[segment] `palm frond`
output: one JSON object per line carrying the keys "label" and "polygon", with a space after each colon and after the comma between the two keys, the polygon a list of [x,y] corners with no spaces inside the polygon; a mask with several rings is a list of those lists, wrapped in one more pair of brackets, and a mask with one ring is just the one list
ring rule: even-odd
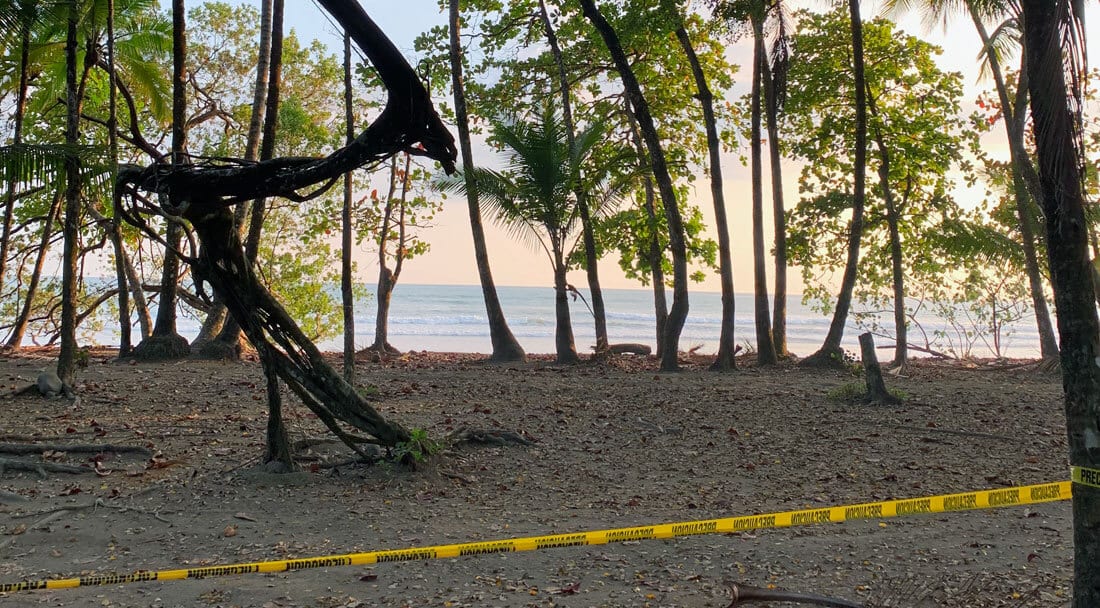
{"label": "palm frond", "polygon": [[34,144],[0,146],[0,184],[12,184],[21,189],[44,187],[62,190],[66,185],[65,163],[72,154],[80,160],[81,174],[85,192],[90,195],[105,196],[111,191],[110,175],[109,168],[105,162],[105,149],[98,146],[70,146],[63,144],[38,145]]}
{"label": "palm frond", "polygon": [[1012,18],[1003,21],[990,33],[988,46],[983,46],[979,53],[980,69],[980,78],[990,77],[990,57],[994,58],[1001,64],[1005,63],[1007,58],[1018,53],[1021,47],[1022,33],[1020,29],[1018,19]]}

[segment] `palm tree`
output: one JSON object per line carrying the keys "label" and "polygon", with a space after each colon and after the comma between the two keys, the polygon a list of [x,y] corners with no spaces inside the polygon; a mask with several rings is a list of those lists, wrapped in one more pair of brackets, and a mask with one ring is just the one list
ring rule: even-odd
{"label": "palm tree", "polygon": [[[1083,3],[1075,0],[1023,0],[1024,45],[1043,206],[1047,220],[1048,253],[1061,343],[1061,364],[1071,466],[1100,469],[1100,368],[1096,363],[1100,350],[1096,342],[1100,329],[1093,297],[1083,185],[1085,170],[1081,118],[1085,39]],[[1095,566],[1100,558],[1100,524],[1095,515],[1100,512],[1100,487],[1074,483],[1073,494],[1075,562],[1073,607],[1082,608],[1100,605],[1100,573]]]}
{"label": "palm tree", "polygon": [[[487,313],[493,350],[491,361],[522,361],[526,359],[526,355],[508,326],[499,300],[489,264],[488,253],[476,188],[469,181],[466,185],[467,201],[478,272]],[[460,26],[459,0],[449,0],[449,50],[456,125],[462,157],[463,174],[472,177],[473,171],[472,148],[463,79],[462,58],[462,49],[459,32]]]}
{"label": "palm tree", "polygon": [[763,65],[767,60],[764,37],[765,6],[763,0],[754,3],[748,14],[753,33],[753,63],[751,93],[751,137],[752,216],[755,310],[755,325],[757,345],[757,360],[759,365],[771,365],[777,362],[777,354],[774,346],[768,300],[763,222],[762,133],[761,129]]}
{"label": "palm tree", "polygon": [[[575,363],[579,361],[574,342],[569,307],[568,260],[576,245],[575,236],[580,220],[580,212],[575,191],[584,191],[587,198],[594,199],[585,182],[600,172],[588,171],[582,180],[582,167],[604,134],[604,126],[600,123],[593,124],[575,134],[570,143],[564,119],[548,104],[531,122],[492,120],[492,137],[506,149],[505,170],[475,169],[471,177],[480,201],[501,225],[515,233],[532,237],[550,260],[554,275],[556,321],[555,338],[557,363]],[[441,179],[441,185],[446,189],[464,191],[468,183],[463,175]],[[599,198],[605,201],[617,198],[623,188],[614,187]]]}
{"label": "palm tree", "polygon": [[785,102],[787,73],[791,52],[788,25],[788,10],[784,0],[768,0],[764,18],[774,23],[774,35],[770,52],[761,65],[762,91],[764,96],[766,124],[770,157],[769,162],[772,190],[774,234],[774,286],[771,329],[773,346],[778,358],[788,358],[786,320],[787,312],[787,247],[785,207],[782,180],[782,160],[779,139],[778,119]]}

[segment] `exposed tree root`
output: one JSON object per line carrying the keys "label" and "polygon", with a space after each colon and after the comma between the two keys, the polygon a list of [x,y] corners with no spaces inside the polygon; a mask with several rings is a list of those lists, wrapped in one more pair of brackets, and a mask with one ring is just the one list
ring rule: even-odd
{"label": "exposed tree root", "polygon": [[136,453],[146,457],[152,457],[152,451],[144,447],[140,446],[105,444],[70,444],[58,443],[44,444],[40,443],[29,444],[0,443],[0,453],[17,455],[38,454],[47,452],[94,453],[111,452],[119,454],[130,453]]}
{"label": "exposed tree root", "polygon": [[22,460],[5,458],[0,458],[0,476],[8,470],[25,471],[37,473],[41,478],[47,478],[46,472],[74,474],[80,474],[95,473],[95,469],[88,467],[76,466],[44,462],[27,462]]}
{"label": "exposed tree root", "polygon": [[133,359],[141,361],[162,361],[182,359],[190,355],[191,351],[190,345],[187,339],[177,334],[166,336],[151,336],[140,343],[134,348],[130,355]]}

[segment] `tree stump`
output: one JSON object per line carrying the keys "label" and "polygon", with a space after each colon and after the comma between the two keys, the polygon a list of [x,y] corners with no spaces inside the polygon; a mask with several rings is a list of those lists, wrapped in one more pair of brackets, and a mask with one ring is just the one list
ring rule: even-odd
{"label": "tree stump", "polygon": [[861,351],[861,356],[865,374],[867,389],[867,402],[884,405],[897,404],[901,401],[889,393],[884,382],[880,365],[875,350],[875,346],[872,334],[868,332],[860,335],[859,340]]}

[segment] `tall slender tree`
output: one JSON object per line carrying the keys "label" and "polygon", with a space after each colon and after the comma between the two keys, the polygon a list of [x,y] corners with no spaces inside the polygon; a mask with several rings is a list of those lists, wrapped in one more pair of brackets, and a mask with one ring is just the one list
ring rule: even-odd
{"label": "tall slender tree", "polygon": [[764,36],[764,24],[766,9],[764,0],[754,2],[749,12],[750,25],[753,31],[753,56],[752,81],[750,97],[750,156],[752,187],[752,216],[754,287],[754,321],[757,346],[757,360],[759,365],[774,365],[778,360],[773,341],[768,296],[763,220],[762,129],[762,85],[764,65],[767,61]]}
{"label": "tall slender tree", "polygon": [[774,287],[771,326],[773,347],[778,358],[787,358],[789,354],[787,344],[787,241],[786,218],[783,185],[782,155],[778,122],[785,101],[786,79],[791,51],[787,9],[785,0],[767,0],[765,18],[774,21],[774,36],[770,52],[761,65],[762,90],[765,102],[765,114],[768,137],[769,161],[773,209]]}
{"label": "tall slender tree", "polygon": [[714,208],[716,228],[718,234],[722,311],[718,352],[710,369],[717,371],[727,371],[735,368],[735,298],[730,239],[723,188],[720,141],[714,113],[713,96],[678,7],[666,0],[665,9],[671,11],[677,22],[676,35],[691,67],[697,90],[697,97],[702,108],[707,137],[711,193]]}
{"label": "tall slender tree", "polygon": [[[177,252],[184,231],[178,220],[167,218],[166,240],[167,246],[164,252],[160,290],[156,321],[151,336],[140,343],[133,351],[134,357],[146,359],[176,359],[191,353],[188,340],[177,333],[177,295],[179,276],[179,260]],[[171,164],[176,167],[189,164],[187,153],[187,56],[186,9],[185,0],[172,0],[173,77],[171,147]]]}
{"label": "tall slender tree", "polygon": [[[260,30],[252,104],[244,156],[245,160],[252,161],[258,160],[266,109],[269,84],[272,40],[273,0],[263,0],[261,6]],[[215,339],[202,345],[200,351],[202,357],[219,359],[239,357],[241,350],[241,327],[231,315],[226,315],[224,323]],[[250,206],[246,204],[240,204],[234,210],[234,222],[243,237]]]}
{"label": "tall slender tree", "polygon": [[[467,182],[466,194],[478,272],[487,313],[493,351],[491,357],[492,361],[521,361],[526,359],[526,355],[508,326],[490,269],[486,242],[476,188],[471,182]],[[460,21],[459,0],[449,0],[449,33],[452,86],[455,105],[456,126],[462,158],[463,173],[472,181],[474,167],[463,79],[462,49],[460,35]]]}
{"label": "tall slender tree", "polygon": [[859,0],[848,0],[851,33],[855,116],[854,183],[852,197],[852,217],[850,223],[848,253],[837,302],[827,335],[820,349],[802,361],[801,365],[814,366],[835,366],[843,363],[841,344],[851,304],[857,277],[861,238],[863,232],[867,158],[867,110],[865,69],[863,51],[862,23]]}
{"label": "tall slender tree", "polygon": [[[585,267],[591,299],[596,342],[595,349],[597,354],[605,352],[609,343],[606,318],[606,309],[599,277],[598,264],[598,254],[593,231],[591,211],[587,193],[578,180],[574,193],[577,201],[579,217],[581,222],[585,261]],[[556,32],[548,12],[545,0],[539,0],[539,13],[557,70],[558,85],[561,97],[562,116],[566,130],[569,148],[575,147],[576,129],[572,109],[570,81]]]}
{"label": "tall slender tree", "polygon": [[[353,171],[349,171],[344,177],[344,187],[341,217],[341,294],[343,313],[343,373],[345,381],[354,386],[355,370],[355,331],[352,253],[353,233],[352,218],[353,196]],[[352,83],[352,54],[350,33],[344,32],[344,100],[346,139],[346,144],[350,146],[355,136],[355,122],[353,108]]]}
{"label": "tall slender tree", "polygon": [[77,148],[79,141],[80,97],[78,93],[77,68],[78,25],[80,16],[80,0],[70,0],[67,22],[65,51],[66,63],[66,118],[65,141],[67,149],[65,156],[64,234],[64,249],[62,259],[62,295],[61,340],[57,366],[57,375],[65,385],[72,386],[78,345],[76,339],[77,258],[82,187],[81,162]]}
{"label": "tall slender tree", "polygon": [[[1100,366],[1096,365],[1100,351],[1100,330],[1094,298],[1083,187],[1085,168],[1081,121],[1085,42],[1083,3],[1078,0],[1023,0],[1026,64],[1044,210],[1047,221],[1048,252],[1057,313],[1070,464],[1095,471],[1100,468]],[[1074,543],[1074,608],[1088,608],[1100,605],[1100,525],[1100,487],[1079,482],[1073,486]]]}
{"label": "tall slender tree", "polygon": [[669,242],[673,265],[673,303],[668,316],[662,341],[661,371],[679,371],[678,349],[679,339],[689,311],[687,258],[684,227],[677,201],[675,190],[656,125],[643,92],[614,29],[600,11],[593,0],[580,0],[584,15],[593,25],[603,40],[613,60],[636,118],[649,155],[668,226]]}

